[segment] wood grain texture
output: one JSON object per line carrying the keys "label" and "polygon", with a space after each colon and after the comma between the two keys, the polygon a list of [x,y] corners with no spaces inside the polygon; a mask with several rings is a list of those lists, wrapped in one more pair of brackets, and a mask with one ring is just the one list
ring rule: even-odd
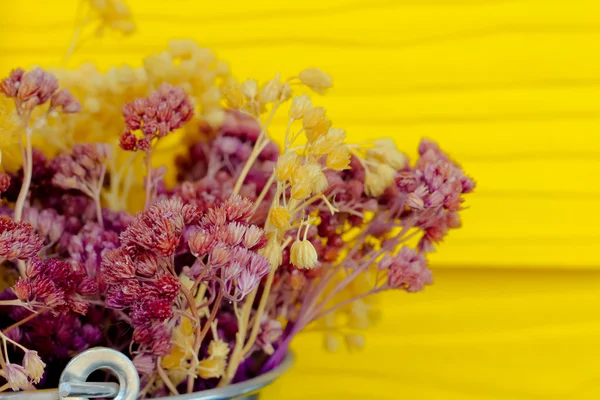
{"label": "wood grain texture", "polygon": [[[469,197],[462,230],[452,233],[430,262],[435,266],[436,285],[419,295],[384,295],[384,322],[367,334],[367,349],[359,354],[328,355],[319,350],[321,336],[306,333],[294,343],[300,359],[294,371],[267,392],[270,399],[500,399],[597,399],[600,395],[600,270],[600,190],[598,186],[600,170],[600,5],[594,0],[351,0],[258,1],[131,0],[130,4],[139,29],[131,38],[107,37],[88,43],[70,63],[93,61],[103,68],[122,63],[139,65],[142,57],[165,47],[167,39],[189,37],[216,51],[219,57],[229,62],[236,76],[268,79],[278,72],[290,76],[305,67],[318,66],[334,76],[335,89],[315,101],[328,109],[336,125],[346,128],[352,141],[390,135],[413,157],[420,136],[433,137],[478,180],[478,192]],[[0,70],[4,73],[14,66],[58,65],[71,34],[75,0],[0,3]]]}

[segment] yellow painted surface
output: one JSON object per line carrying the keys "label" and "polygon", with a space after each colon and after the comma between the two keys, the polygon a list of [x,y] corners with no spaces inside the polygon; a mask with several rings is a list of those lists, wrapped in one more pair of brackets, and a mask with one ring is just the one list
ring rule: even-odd
{"label": "yellow painted surface", "polygon": [[[294,343],[299,359],[293,371],[267,391],[269,399],[599,399],[600,391],[600,169],[600,3],[593,0],[335,0],[269,1],[131,0],[131,5],[139,31],[130,38],[107,37],[87,43],[69,64],[92,61],[104,68],[117,63],[140,64],[141,57],[164,48],[168,39],[189,37],[212,49],[231,65],[237,77],[266,79],[278,72],[288,76],[307,66],[319,66],[334,76],[335,89],[315,102],[326,105],[335,124],[348,130],[351,140],[390,136],[412,155],[421,136],[433,137],[478,180],[478,191],[468,199],[469,209],[463,213],[464,229],[452,233],[438,253],[431,257],[437,284],[418,295],[390,293],[382,297],[384,320],[367,334],[367,348],[359,353],[329,355],[320,350],[321,336],[307,333]],[[58,65],[72,33],[75,0],[0,1],[0,70],[4,75],[12,66]]]}

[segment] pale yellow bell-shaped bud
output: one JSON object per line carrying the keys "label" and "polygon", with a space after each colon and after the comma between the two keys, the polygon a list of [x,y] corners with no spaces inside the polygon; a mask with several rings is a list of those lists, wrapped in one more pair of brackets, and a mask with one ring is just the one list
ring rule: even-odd
{"label": "pale yellow bell-shaped bud", "polygon": [[284,230],[289,229],[292,216],[290,212],[286,207],[280,206],[276,206],[270,210],[268,220],[271,226],[272,226],[279,230]]}
{"label": "pale yellow bell-shaped bud", "polygon": [[242,90],[247,99],[251,100],[255,100],[258,94],[258,83],[253,79],[248,79],[242,83]]}
{"label": "pale yellow bell-shaped bud", "polygon": [[349,168],[350,160],[350,153],[345,145],[340,145],[335,148],[327,155],[326,162],[327,167],[333,170],[338,171],[344,170]]}
{"label": "pale yellow bell-shaped bud", "polygon": [[329,75],[317,68],[307,68],[300,73],[298,77],[302,83],[314,91],[321,94],[325,93],[327,89],[331,88],[333,85],[332,79]]}
{"label": "pale yellow bell-shaped bud", "polygon": [[317,265],[318,261],[318,256],[316,250],[311,242],[305,239],[303,240],[296,240],[292,245],[290,249],[290,260],[292,264],[299,268],[306,269],[310,269]]}
{"label": "pale yellow bell-shaped bud", "polygon": [[278,181],[282,182],[286,181],[291,178],[298,163],[298,158],[295,152],[289,152],[279,157],[279,158],[276,164],[275,171],[275,176]]}
{"label": "pale yellow bell-shaped bud", "polygon": [[311,108],[312,106],[310,98],[305,94],[292,98],[292,104],[290,108],[290,118],[295,119],[293,120],[298,120],[303,118],[307,110]]}
{"label": "pale yellow bell-shaped bud", "polygon": [[328,132],[324,135],[315,140],[311,148],[311,153],[315,156],[319,157],[325,155],[329,153],[338,146],[342,144],[345,139],[346,134],[344,130],[339,128],[330,128]]}

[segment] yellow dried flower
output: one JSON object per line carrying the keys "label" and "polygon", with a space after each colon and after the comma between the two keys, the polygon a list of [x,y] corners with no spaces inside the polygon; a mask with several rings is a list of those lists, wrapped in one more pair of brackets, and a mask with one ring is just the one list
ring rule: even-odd
{"label": "yellow dried flower", "polygon": [[288,100],[292,97],[293,92],[289,84],[288,83],[284,83],[281,88],[279,96],[279,101],[283,103],[284,102]]}
{"label": "yellow dried flower", "polygon": [[260,250],[260,254],[268,259],[272,268],[278,267],[282,262],[282,252],[281,247],[276,237],[271,237],[267,244],[264,248]]}
{"label": "yellow dried flower", "polygon": [[340,346],[340,340],[334,335],[330,333],[326,333],[324,336],[324,347],[325,347],[327,351],[333,352],[337,352]]}
{"label": "yellow dried flower", "polygon": [[197,367],[197,372],[200,377],[204,379],[217,378],[221,377],[224,374],[226,365],[226,360],[220,357],[216,358],[209,358],[200,361]]}
{"label": "yellow dried flower", "polygon": [[338,146],[342,144],[345,139],[346,134],[344,130],[339,128],[330,128],[327,134],[322,136],[315,140],[311,148],[311,153],[315,156],[319,157],[325,155],[329,153]]}
{"label": "yellow dried flower", "polygon": [[268,103],[273,102],[279,99],[281,92],[282,88],[282,84],[279,79],[279,77],[275,77],[277,78],[271,80],[266,83],[262,90],[260,94],[260,101],[263,103]]}
{"label": "yellow dried flower", "polygon": [[289,210],[285,207],[281,206],[278,206],[270,210],[269,217],[269,223],[274,227],[279,230],[285,230],[289,229],[292,216]]}
{"label": "yellow dried flower", "polygon": [[219,339],[215,340],[212,340],[209,345],[208,352],[211,357],[218,357],[225,358],[229,353],[229,349],[230,351],[228,344]]}
{"label": "yellow dried flower", "polygon": [[161,366],[165,369],[170,370],[178,368],[182,366],[186,356],[186,352],[178,346],[173,346],[171,353],[165,356],[161,360]]}
{"label": "yellow dried flower", "polygon": [[309,178],[312,183],[312,191],[315,193],[322,193],[329,185],[326,177],[322,171],[320,164],[309,164],[306,168]]}
{"label": "yellow dried flower", "polygon": [[322,107],[311,107],[305,111],[303,118],[303,127],[309,142],[313,142],[321,136],[327,133],[331,125],[331,121],[327,118],[326,114],[326,110]]}
{"label": "yellow dried flower", "polygon": [[373,172],[367,169],[365,179],[365,193],[369,196],[375,197],[381,195],[390,184],[394,181],[395,171],[392,167],[384,163],[379,163]]}
{"label": "yellow dried flower", "polygon": [[376,161],[390,165],[393,169],[398,170],[403,168],[407,165],[408,161],[407,157],[397,149],[394,141],[389,138],[386,138],[374,141],[375,147],[367,150],[367,159]]}
{"label": "yellow dried flower", "polygon": [[310,98],[305,94],[293,98],[289,113],[291,119],[298,120],[303,118],[307,110],[311,108],[312,106]]}
{"label": "yellow dried flower", "polygon": [[238,109],[242,107],[244,103],[244,94],[242,88],[238,83],[233,80],[229,80],[222,88],[223,95],[226,101],[228,106],[234,109]]}
{"label": "yellow dried flower", "polygon": [[279,157],[275,169],[275,176],[278,181],[283,182],[291,178],[298,163],[297,156],[295,152],[289,152]]}
{"label": "yellow dried flower", "polygon": [[325,93],[327,89],[332,87],[332,79],[329,75],[317,68],[307,68],[300,73],[298,77],[302,83],[314,91],[321,94]]}
{"label": "yellow dried flower", "polygon": [[355,334],[347,334],[349,335],[345,335],[345,339],[346,345],[350,351],[354,350],[358,350],[362,349],[365,345],[365,341],[363,336]]}
{"label": "yellow dried flower", "polygon": [[38,355],[37,351],[26,350],[23,360],[23,366],[31,378],[33,383],[36,384],[40,381],[43,375],[46,364],[42,360]]}
{"label": "yellow dried flower", "polygon": [[299,268],[310,269],[314,267],[318,263],[318,258],[316,250],[311,242],[305,239],[303,240],[296,240],[292,245],[290,249],[290,260],[292,264]]}
{"label": "yellow dried flower", "polygon": [[242,83],[242,90],[245,96],[250,100],[255,100],[258,94],[258,83],[253,79],[248,79]]}
{"label": "yellow dried flower", "polygon": [[303,125],[304,129],[311,129],[315,127],[319,124],[326,120],[326,110],[322,107],[309,107],[305,112],[303,118]]}
{"label": "yellow dried flower", "polygon": [[312,188],[312,183],[310,179],[302,179],[293,184],[292,188],[290,193],[292,198],[297,200],[301,200],[309,196],[311,192]]}
{"label": "yellow dried flower", "polygon": [[329,168],[336,171],[340,171],[349,168],[350,160],[350,153],[345,145],[340,145],[335,148],[327,155],[326,164]]}

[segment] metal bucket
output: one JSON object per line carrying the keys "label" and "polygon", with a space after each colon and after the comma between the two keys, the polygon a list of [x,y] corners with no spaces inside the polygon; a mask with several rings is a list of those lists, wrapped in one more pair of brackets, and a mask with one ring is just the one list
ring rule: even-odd
{"label": "metal bucket", "polygon": [[[74,358],[68,363],[60,378],[58,389],[5,393],[0,393],[0,400],[83,400],[97,398],[112,398],[116,400],[136,400],[139,392],[139,378],[133,363],[123,354],[113,349],[100,347],[87,350]],[[217,400],[236,399],[257,400],[261,389],[272,383],[290,368],[294,361],[294,353],[288,352],[282,363],[271,371],[246,381],[219,388],[187,394],[159,398],[158,400]],[[88,375],[99,369],[109,369],[118,377],[119,383],[97,383],[87,382]]]}

